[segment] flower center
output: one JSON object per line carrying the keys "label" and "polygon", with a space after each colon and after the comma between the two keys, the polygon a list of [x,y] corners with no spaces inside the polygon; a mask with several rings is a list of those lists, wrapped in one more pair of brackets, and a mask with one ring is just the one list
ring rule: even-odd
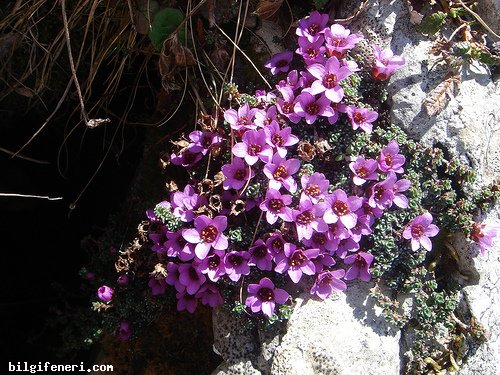
{"label": "flower center", "polygon": [[293,113],[294,111],[294,103],[292,102],[284,102],[282,105],[282,109],[283,113],[288,114]]}
{"label": "flower center", "polygon": [[220,263],[220,257],[216,254],[215,254],[210,257],[209,256],[208,265],[210,269],[214,269],[218,267]]}
{"label": "flower center", "polygon": [[338,80],[336,75],[331,73],[327,73],[329,74],[326,74],[323,80],[323,84],[327,89],[331,89],[335,87],[337,84]]}
{"label": "flower center", "polygon": [[374,193],[374,197],[376,200],[380,200],[383,197],[385,190],[382,186],[379,186],[375,188]]}
{"label": "flower center", "polygon": [[240,266],[243,260],[242,256],[241,256],[237,254],[230,254],[228,258],[229,263],[235,267],[236,267]]}
{"label": "flower center", "polygon": [[309,26],[308,31],[311,36],[313,36],[317,34],[320,30],[320,26],[317,24],[313,24]]}
{"label": "flower center", "polygon": [[357,175],[362,178],[364,178],[368,176],[369,174],[369,172],[366,167],[362,166],[363,167],[360,167],[355,170]]}
{"label": "flower center", "polygon": [[320,245],[320,246],[325,244],[326,242],[325,234],[316,232],[316,233],[313,234],[312,239],[313,242]]}
{"label": "flower center", "polygon": [[242,116],[238,118],[238,124],[241,125],[248,125],[252,124],[252,121],[250,117],[248,116]]}
{"label": "flower center", "polygon": [[287,177],[288,175],[288,173],[285,166],[278,166],[275,170],[273,174],[274,179],[278,181],[280,181]]}
{"label": "flower center", "polygon": [[293,254],[291,258],[289,260],[289,265],[292,266],[301,266],[307,259],[307,257],[303,254],[302,250],[296,250]]}
{"label": "flower center", "polygon": [[361,255],[357,255],[355,262],[355,267],[360,268],[365,268],[367,266],[367,262],[366,261]]}
{"label": "flower center", "polygon": [[253,250],[253,255],[257,258],[265,258],[268,253],[266,246],[262,245],[260,245]]}
{"label": "flower center", "polygon": [[365,122],[365,117],[359,112],[355,112],[353,116],[353,119],[356,124],[359,124]]}
{"label": "flower center", "polygon": [[239,169],[234,172],[234,176],[233,176],[235,180],[242,181],[244,180],[246,175],[246,171],[243,169]]}
{"label": "flower center", "polygon": [[284,247],[284,243],[278,238],[277,238],[272,241],[271,245],[275,252],[279,253],[283,251]]}
{"label": "flower center", "polygon": [[253,144],[248,147],[248,154],[252,156],[254,156],[258,154],[262,150],[262,146],[257,144]]}
{"label": "flower center", "polygon": [[207,149],[211,146],[212,142],[212,136],[210,135],[203,135],[200,143],[201,143],[202,146]]}
{"label": "flower center", "polygon": [[281,59],[283,60],[279,60],[276,64],[276,67],[280,68],[281,67],[285,67],[289,65],[289,64],[288,60],[284,59]]}
{"label": "flower center", "polygon": [[326,273],[318,283],[319,286],[324,286],[330,284],[333,280],[333,278],[331,274],[330,273]]}
{"label": "flower center", "polygon": [[194,268],[195,267],[190,267],[188,272],[189,274],[190,279],[195,281],[199,280],[199,278],[198,274]]}
{"label": "flower center", "polygon": [[275,212],[279,213],[284,206],[285,206],[282,200],[280,199],[271,199],[269,202],[269,207]]}
{"label": "flower center", "polygon": [[305,194],[309,196],[316,197],[319,195],[320,195],[321,192],[318,185],[309,185],[305,190]]}
{"label": "flower center", "polygon": [[306,106],[306,112],[310,115],[316,115],[318,114],[320,110],[320,106],[316,103],[312,103]]}
{"label": "flower center", "polygon": [[342,216],[348,213],[349,212],[349,208],[346,202],[338,201],[336,201],[333,205],[333,210],[338,216]]}
{"label": "flower center", "polygon": [[309,58],[313,59],[314,58],[318,55],[318,51],[315,48],[311,47],[307,49],[306,53],[309,57]]}
{"label": "flower center", "polygon": [[284,141],[283,137],[278,134],[274,134],[271,139],[272,139],[272,143],[280,147],[284,145]]}
{"label": "flower center", "polygon": [[386,154],[385,157],[385,161],[386,165],[391,166],[392,166],[393,162],[393,159],[391,154]]}
{"label": "flower center", "polygon": [[419,238],[423,235],[424,235],[425,230],[423,226],[418,224],[413,224],[411,230],[412,237]]}
{"label": "flower center", "polygon": [[212,225],[210,225],[206,227],[201,231],[201,240],[204,242],[214,242],[218,234],[218,231],[216,227]]}
{"label": "flower center", "polygon": [[297,223],[301,225],[306,225],[312,223],[314,220],[314,214],[310,211],[306,211],[296,216],[296,223]]}
{"label": "flower center", "polygon": [[258,292],[257,293],[258,298],[262,301],[266,302],[274,300],[274,293],[272,289],[268,288],[260,288]]}

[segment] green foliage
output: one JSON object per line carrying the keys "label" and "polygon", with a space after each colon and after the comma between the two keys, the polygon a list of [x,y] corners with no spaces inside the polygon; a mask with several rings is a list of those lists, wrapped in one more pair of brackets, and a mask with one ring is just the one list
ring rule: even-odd
{"label": "green foliage", "polygon": [[[162,48],[163,42],[177,29],[184,19],[184,15],[182,11],[174,8],[165,8],[156,14],[152,23],[149,35],[154,48],[159,52]],[[185,31],[181,28],[178,33],[179,39],[185,43]]]}
{"label": "green foliage", "polygon": [[432,35],[438,32],[444,24],[448,14],[443,12],[439,11],[424,18],[422,22],[416,27],[418,31],[424,34],[428,34]]}

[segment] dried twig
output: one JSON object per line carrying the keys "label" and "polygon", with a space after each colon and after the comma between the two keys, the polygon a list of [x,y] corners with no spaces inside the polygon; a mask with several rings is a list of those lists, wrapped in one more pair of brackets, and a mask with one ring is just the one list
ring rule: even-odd
{"label": "dried twig", "polygon": [[10,193],[1,193],[0,191],[0,196],[11,197],[31,198],[45,199],[48,200],[52,201],[55,200],[61,200],[64,198],[62,197],[55,197],[43,196],[26,194]]}

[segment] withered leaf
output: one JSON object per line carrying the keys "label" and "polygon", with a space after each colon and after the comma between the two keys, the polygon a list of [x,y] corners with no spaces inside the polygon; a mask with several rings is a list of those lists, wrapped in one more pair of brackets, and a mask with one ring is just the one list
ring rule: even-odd
{"label": "withered leaf", "polygon": [[460,76],[453,72],[449,72],[443,81],[430,92],[425,100],[423,104],[429,116],[434,116],[441,112],[445,107],[448,101],[448,98],[452,97],[456,88],[457,88],[461,81]]}
{"label": "withered leaf", "polygon": [[259,17],[264,20],[268,20],[272,18],[274,16],[281,6],[283,2],[283,0],[259,0],[259,1],[253,14]]}

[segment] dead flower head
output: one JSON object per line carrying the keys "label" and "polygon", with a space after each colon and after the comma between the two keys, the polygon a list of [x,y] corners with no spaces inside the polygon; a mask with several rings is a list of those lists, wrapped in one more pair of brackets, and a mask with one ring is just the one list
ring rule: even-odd
{"label": "dead flower head", "polygon": [[298,146],[297,150],[300,158],[305,161],[312,161],[316,155],[316,150],[314,146],[310,143],[305,141],[303,141],[298,144]]}

